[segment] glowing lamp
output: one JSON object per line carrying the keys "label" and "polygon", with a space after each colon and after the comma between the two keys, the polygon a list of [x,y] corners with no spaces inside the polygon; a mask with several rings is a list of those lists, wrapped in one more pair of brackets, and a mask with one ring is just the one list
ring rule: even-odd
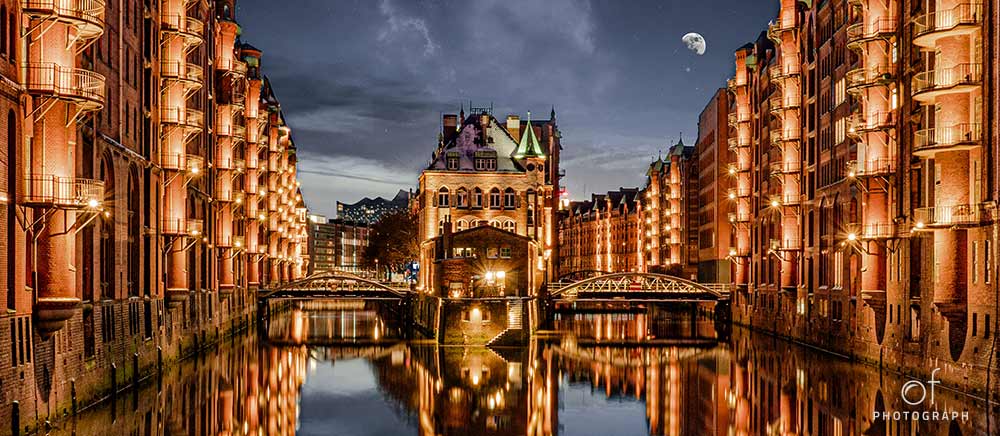
{"label": "glowing lamp", "polygon": [[925,227],[925,223],[921,221],[917,221],[919,222],[916,222],[916,228],[918,229],[922,229]]}
{"label": "glowing lamp", "polygon": [[729,251],[729,255],[730,257],[734,257],[738,254],[737,253],[736,249],[732,248]]}
{"label": "glowing lamp", "polygon": [[497,271],[495,274],[496,278],[501,280],[505,279],[506,274],[505,271]]}
{"label": "glowing lamp", "polygon": [[858,238],[857,237],[856,233],[852,232],[847,235],[848,242],[849,241],[854,241]]}
{"label": "glowing lamp", "polygon": [[736,196],[734,192],[729,192],[728,196],[731,200],[736,198]]}
{"label": "glowing lamp", "polygon": [[88,207],[92,209],[96,209],[99,205],[100,204],[98,200],[93,198],[87,201],[89,202],[87,203]]}
{"label": "glowing lamp", "polygon": [[780,206],[780,202],[776,199],[771,201],[771,207],[776,207]]}

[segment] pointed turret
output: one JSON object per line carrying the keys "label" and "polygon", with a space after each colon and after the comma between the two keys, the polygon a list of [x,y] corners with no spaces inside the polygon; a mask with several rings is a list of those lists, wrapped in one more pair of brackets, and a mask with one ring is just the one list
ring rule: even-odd
{"label": "pointed turret", "polygon": [[545,158],[545,154],[542,150],[531,124],[531,114],[528,112],[526,125],[524,131],[521,136],[519,145],[514,154],[514,158],[529,158],[527,157]]}

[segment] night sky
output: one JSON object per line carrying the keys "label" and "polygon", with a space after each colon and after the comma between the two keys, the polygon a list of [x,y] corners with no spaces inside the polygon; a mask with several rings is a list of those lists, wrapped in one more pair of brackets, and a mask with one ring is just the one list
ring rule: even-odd
{"label": "night sky", "polygon": [[[681,131],[686,144],[693,144],[700,111],[733,70],[733,50],[755,38],[778,11],[778,0],[610,1],[545,0],[541,1],[286,0],[237,0],[237,18],[243,27],[243,40],[263,50],[263,68],[279,98],[299,152],[299,174],[309,210],[334,217],[335,201],[353,202],[365,196],[393,196],[398,189],[415,188],[419,171],[426,165],[436,145],[441,113],[457,113],[462,102],[484,107],[493,102],[496,117],[531,111],[545,119],[553,105],[563,134],[565,183],[572,198],[584,198],[593,192],[643,184],[645,167],[653,156],[676,142]],[[707,51],[702,57],[688,50],[680,37],[689,32],[700,32],[707,40]]]}

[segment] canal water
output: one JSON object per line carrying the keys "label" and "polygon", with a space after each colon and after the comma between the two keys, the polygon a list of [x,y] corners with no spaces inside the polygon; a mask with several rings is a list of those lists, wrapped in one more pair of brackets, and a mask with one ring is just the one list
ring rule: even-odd
{"label": "canal water", "polygon": [[387,324],[375,309],[349,303],[278,313],[265,328],[231,339],[215,350],[182,362],[141,388],[54,424],[50,434],[63,435],[576,435],[972,435],[998,433],[988,427],[984,401],[922,381],[923,388],[935,387],[933,396],[916,405],[905,404],[901,393],[909,378],[738,328],[718,334],[712,321],[654,309],[609,313],[563,313],[527,346],[516,348],[441,346],[425,341],[399,341],[395,327]]}

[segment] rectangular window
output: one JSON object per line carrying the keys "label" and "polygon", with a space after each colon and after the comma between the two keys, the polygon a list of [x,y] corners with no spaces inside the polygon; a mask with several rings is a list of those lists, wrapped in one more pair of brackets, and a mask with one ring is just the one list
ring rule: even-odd
{"label": "rectangular window", "polygon": [[984,329],[983,327],[984,332],[983,337],[985,338],[989,338],[991,333],[990,316],[990,314],[984,314]]}
{"label": "rectangular window", "polygon": [[973,313],[972,316],[972,329],[971,334],[973,337],[977,336],[978,326],[978,318],[977,313]]}
{"label": "rectangular window", "polygon": [[990,283],[992,278],[993,270],[993,260],[992,245],[990,240],[985,240],[984,243],[984,258],[983,258],[985,265],[984,283]]}
{"label": "rectangular window", "polygon": [[498,257],[498,248],[494,247],[490,247],[488,248],[487,249],[487,257],[493,259]]}
{"label": "rectangular window", "polygon": [[978,281],[978,241],[972,241],[971,260],[971,282],[975,285]]}
{"label": "rectangular window", "polygon": [[845,78],[842,78],[836,82],[835,87],[835,105],[839,105],[843,103],[846,99],[846,82]]}
{"label": "rectangular window", "polygon": [[841,118],[835,121],[835,138],[834,143],[839,144],[843,142],[846,138],[846,119]]}
{"label": "rectangular window", "polygon": [[503,258],[510,258],[511,256],[511,248],[509,247],[501,247],[500,250],[500,257]]}

